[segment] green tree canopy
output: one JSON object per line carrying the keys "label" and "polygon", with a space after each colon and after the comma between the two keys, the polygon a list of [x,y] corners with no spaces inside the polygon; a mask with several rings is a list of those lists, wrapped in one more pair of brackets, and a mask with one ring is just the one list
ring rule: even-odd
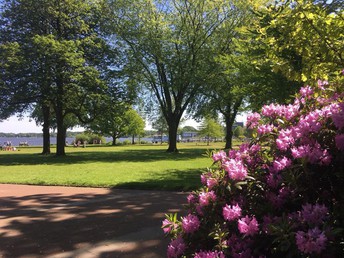
{"label": "green tree canopy", "polygon": [[[6,49],[5,54],[1,54],[1,68],[7,71],[5,79],[1,79],[0,86],[6,88],[2,101],[16,108],[5,113],[9,115],[14,112],[19,112],[33,106],[42,109],[44,124],[44,132],[49,133],[51,116],[50,112],[53,110],[57,128],[57,155],[64,155],[65,138],[67,127],[64,119],[72,113],[81,121],[86,121],[92,118],[96,110],[97,105],[101,98],[105,87],[99,68],[104,56],[99,55],[95,59],[95,53],[99,54],[106,44],[98,34],[98,22],[100,6],[100,1],[62,0],[55,1],[41,0],[4,0],[0,20],[0,49]],[[7,67],[2,64],[11,61]]]}
{"label": "green tree canopy", "polygon": [[127,50],[128,68],[135,74],[132,78],[139,78],[141,84],[149,87],[154,94],[168,124],[169,130],[169,146],[168,151],[173,152],[177,151],[177,129],[183,114],[197,94],[201,93],[205,85],[204,81],[211,73],[213,69],[208,61],[213,59],[212,46],[228,38],[237,19],[236,15],[237,9],[234,4],[238,1],[219,0],[155,1],[147,0],[131,1],[125,0],[117,1],[109,0],[107,24],[109,31],[116,35],[115,39],[122,41]]}
{"label": "green tree canopy", "polygon": [[214,119],[210,118],[205,118],[201,125],[200,126],[198,133],[199,136],[203,136],[207,138],[207,145],[209,145],[210,139],[211,138],[218,138],[223,136],[223,129],[221,125]]}
{"label": "green tree canopy", "polygon": [[128,124],[127,129],[127,133],[128,137],[130,134],[132,137],[132,144],[134,144],[134,137],[137,136],[143,136],[145,133],[144,129],[145,127],[145,122],[142,117],[138,114],[138,112],[133,109],[129,109],[125,114],[125,119],[126,119]]}
{"label": "green tree canopy", "polygon": [[272,68],[276,71],[280,71],[289,78],[303,82],[309,82],[321,79],[327,79],[332,75],[338,75],[344,66],[344,39],[343,37],[344,25],[343,13],[344,14],[343,4],[340,5],[337,1],[325,3],[322,1],[300,0],[289,0],[271,5],[265,8],[260,8],[256,12],[260,18],[257,24],[248,29],[256,35],[255,40],[259,43],[260,47],[265,47],[265,59],[256,60],[257,66],[267,59],[273,62]]}

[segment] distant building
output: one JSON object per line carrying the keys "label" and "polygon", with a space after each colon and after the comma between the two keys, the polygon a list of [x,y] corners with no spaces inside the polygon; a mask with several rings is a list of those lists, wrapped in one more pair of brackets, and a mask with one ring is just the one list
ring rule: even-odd
{"label": "distant building", "polygon": [[244,127],[244,123],[242,122],[235,122],[232,127],[232,130],[236,130],[234,129],[239,126],[241,127]]}
{"label": "distant building", "polygon": [[198,136],[198,133],[196,132],[182,132],[181,135],[181,140],[184,142],[190,142],[195,141]]}

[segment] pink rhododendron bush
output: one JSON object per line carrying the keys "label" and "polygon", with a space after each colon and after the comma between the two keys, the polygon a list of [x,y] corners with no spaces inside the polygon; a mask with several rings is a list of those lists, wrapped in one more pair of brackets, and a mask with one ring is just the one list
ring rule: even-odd
{"label": "pink rhododendron bush", "polygon": [[188,196],[187,215],[178,220],[176,214],[167,216],[163,223],[163,231],[172,237],[167,249],[167,257],[268,257],[344,257],[344,239],[343,235],[344,205],[343,201],[344,189],[344,85],[330,85],[325,81],[319,81],[314,87],[304,86],[290,105],[271,104],[262,108],[261,114],[255,113],[248,117],[247,126],[256,131],[256,137],[249,143],[242,144],[237,150],[221,151],[211,154],[214,164],[201,177],[203,187],[198,191],[192,193]]}

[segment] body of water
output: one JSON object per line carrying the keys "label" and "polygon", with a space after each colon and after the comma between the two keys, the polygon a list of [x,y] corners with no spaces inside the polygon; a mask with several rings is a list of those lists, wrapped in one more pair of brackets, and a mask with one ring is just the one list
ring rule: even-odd
{"label": "body of water", "polygon": [[[10,146],[14,146],[18,147],[21,143],[27,143],[29,147],[30,146],[43,146],[43,137],[0,137],[0,145],[2,146],[6,146],[9,141],[12,145]],[[73,137],[67,137],[65,141],[69,144],[70,144],[76,139]],[[56,137],[50,137],[50,143],[52,144],[56,144]],[[131,138],[121,138],[116,140],[119,142],[123,142],[121,141],[127,140],[131,142]],[[141,141],[145,141],[152,142],[152,138],[141,138]],[[112,138],[106,137],[106,142],[112,142]],[[135,142],[138,142],[138,138],[135,138]]]}

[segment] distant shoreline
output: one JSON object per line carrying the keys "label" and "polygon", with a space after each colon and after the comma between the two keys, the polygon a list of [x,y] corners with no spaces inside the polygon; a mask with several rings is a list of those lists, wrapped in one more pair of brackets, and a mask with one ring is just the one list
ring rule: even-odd
{"label": "distant shoreline", "polygon": [[[43,137],[43,133],[6,133],[0,132],[0,137],[23,137],[36,138]],[[67,137],[74,137],[79,134],[84,133],[82,132],[73,132],[67,131],[66,136]],[[56,137],[57,135],[57,133],[50,133],[50,137]]]}

